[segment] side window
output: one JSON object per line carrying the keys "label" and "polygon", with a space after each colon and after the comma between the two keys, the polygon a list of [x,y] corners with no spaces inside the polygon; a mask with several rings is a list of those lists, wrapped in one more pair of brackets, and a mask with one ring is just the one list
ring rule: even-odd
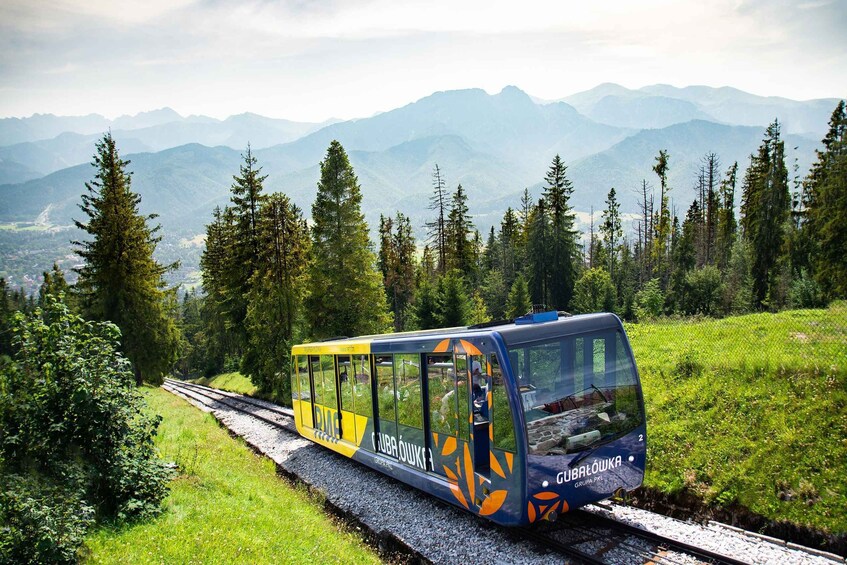
{"label": "side window", "polygon": [[454,359],[456,379],[456,387],[458,399],[458,438],[469,442],[469,426],[470,412],[469,405],[470,375],[470,369],[467,355],[456,355]]}
{"label": "side window", "polygon": [[312,377],[314,385],[314,403],[323,405],[324,390],[323,385],[323,376],[319,356],[310,356],[309,360]]}
{"label": "side window", "polygon": [[309,378],[308,356],[296,356],[296,367],[299,383],[299,399],[304,402],[300,403],[301,417],[301,421],[305,425],[312,427],[312,409],[310,404],[306,404],[306,402],[312,403],[311,390]]}
{"label": "side window", "polygon": [[394,356],[394,369],[396,385],[398,424],[423,429],[423,416],[422,412],[420,354],[399,354]]}
{"label": "side window", "polygon": [[426,356],[430,415],[430,424],[433,432],[456,436],[458,427],[458,407],[455,386],[454,366],[450,355],[431,354]]}
{"label": "side window", "polygon": [[323,391],[322,395],[323,405],[333,409],[337,409],[337,400],[335,386],[334,356],[330,355],[320,355],[320,365],[323,387]]}
{"label": "side window", "polygon": [[290,384],[291,396],[292,400],[300,400],[299,385],[299,378],[297,368],[297,358],[293,355],[291,359]]}
{"label": "side window", "polygon": [[351,375],[352,370],[350,356],[337,356],[337,363],[338,379],[341,389],[341,409],[349,411],[354,411],[353,381]]}
{"label": "side window", "polygon": [[373,418],[372,395],[369,361],[368,355],[358,355],[353,357],[352,366],[353,364],[352,378],[354,397],[353,409],[356,414]]}
{"label": "side window", "polygon": [[492,402],[492,414],[491,418],[493,429],[493,444],[496,448],[516,452],[516,443],[513,419],[502,371],[496,354],[491,354],[490,360],[491,372]]}
{"label": "side window", "polygon": [[392,424],[389,429],[385,422],[396,422],[395,403],[395,389],[393,369],[393,355],[379,355],[374,357],[377,382],[377,391],[379,406],[379,416],[381,421],[382,431],[394,435],[395,426]]}

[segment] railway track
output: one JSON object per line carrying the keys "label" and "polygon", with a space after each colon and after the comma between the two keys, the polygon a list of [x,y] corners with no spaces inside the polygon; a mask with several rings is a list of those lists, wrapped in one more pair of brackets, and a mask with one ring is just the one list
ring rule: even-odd
{"label": "railway track", "polygon": [[673,565],[678,564],[707,564],[736,565],[749,563],[744,561],[635,527],[612,519],[581,510],[576,510],[562,516],[555,523],[543,523],[530,528],[522,528],[521,533],[546,547],[588,563],[605,564],[637,564],[649,563]]}
{"label": "railway track", "polygon": [[[503,532],[508,537],[531,541],[546,551],[557,553],[577,562],[610,564],[651,563],[672,565],[703,564],[720,564],[733,565],[752,562],[742,560],[632,526],[614,519],[583,510],[577,510],[563,515],[555,522],[545,522],[528,527],[515,529],[504,528]],[[163,387],[172,392],[188,397],[213,409],[238,411],[272,426],[296,434],[293,411],[267,402],[224,391],[186,382],[167,379]]]}
{"label": "railway track", "polygon": [[170,379],[166,379],[163,388],[172,392],[177,391],[194,399],[213,409],[215,403],[220,404],[276,427],[292,432],[297,434],[293,410],[275,405],[269,402],[254,399],[239,394],[192,383]]}

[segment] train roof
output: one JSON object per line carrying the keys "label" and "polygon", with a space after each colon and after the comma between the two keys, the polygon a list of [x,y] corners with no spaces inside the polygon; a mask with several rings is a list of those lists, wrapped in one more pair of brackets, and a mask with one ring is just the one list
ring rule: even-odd
{"label": "train roof", "polygon": [[295,353],[317,353],[317,349],[349,352],[350,353],[367,353],[371,343],[381,343],[389,341],[405,341],[417,338],[437,338],[467,337],[476,334],[485,334],[500,333],[507,345],[515,345],[567,335],[587,333],[619,328],[622,324],[616,315],[609,313],[586,314],[573,316],[561,313],[548,312],[523,317],[516,320],[483,324],[475,326],[463,326],[406,332],[360,336],[352,338],[342,337],[295,346]]}

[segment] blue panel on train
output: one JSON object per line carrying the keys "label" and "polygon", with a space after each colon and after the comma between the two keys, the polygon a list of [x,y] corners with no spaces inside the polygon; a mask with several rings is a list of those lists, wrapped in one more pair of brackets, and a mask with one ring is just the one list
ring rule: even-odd
{"label": "blue panel on train", "polygon": [[545,312],[529,314],[515,319],[515,324],[518,325],[532,324],[546,322],[554,321],[558,320],[558,313],[555,311],[548,311],[550,312]]}

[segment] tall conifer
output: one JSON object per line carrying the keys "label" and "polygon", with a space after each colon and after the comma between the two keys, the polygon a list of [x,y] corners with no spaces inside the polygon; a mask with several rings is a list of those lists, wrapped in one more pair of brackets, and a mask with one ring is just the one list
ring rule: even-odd
{"label": "tall conifer", "polygon": [[333,139],[320,166],[321,174],[316,199],[312,207],[313,262],[310,267],[310,290],[306,311],[314,337],[318,338],[345,335],[349,336],[387,331],[391,319],[387,309],[382,277],[376,265],[376,257],[370,246],[368,228],[361,210],[361,191],[346,152],[338,141]]}
{"label": "tall conifer", "polygon": [[155,235],[159,227],[149,228],[148,223],[155,215],[144,216],[139,213],[140,197],[131,190],[131,176],[125,171],[129,162],[121,159],[111,133],[107,133],[96,145],[97,152],[92,163],[96,170],[94,181],[85,184],[88,193],[82,195],[81,209],[88,218],[87,222],[75,221],[76,226],[90,236],[90,240],[73,242],[85,264],[75,271],[80,275],[77,284],[85,317],[99,321],[111,321],[121,329],[121,349],[132,363],[137,384],[144,379],[158,384],[176,360],[180,337],[171,309],[174,305],[174,293],[165,289],[164,274],[176,265],[163,266],[152,257],[160,238]]}

